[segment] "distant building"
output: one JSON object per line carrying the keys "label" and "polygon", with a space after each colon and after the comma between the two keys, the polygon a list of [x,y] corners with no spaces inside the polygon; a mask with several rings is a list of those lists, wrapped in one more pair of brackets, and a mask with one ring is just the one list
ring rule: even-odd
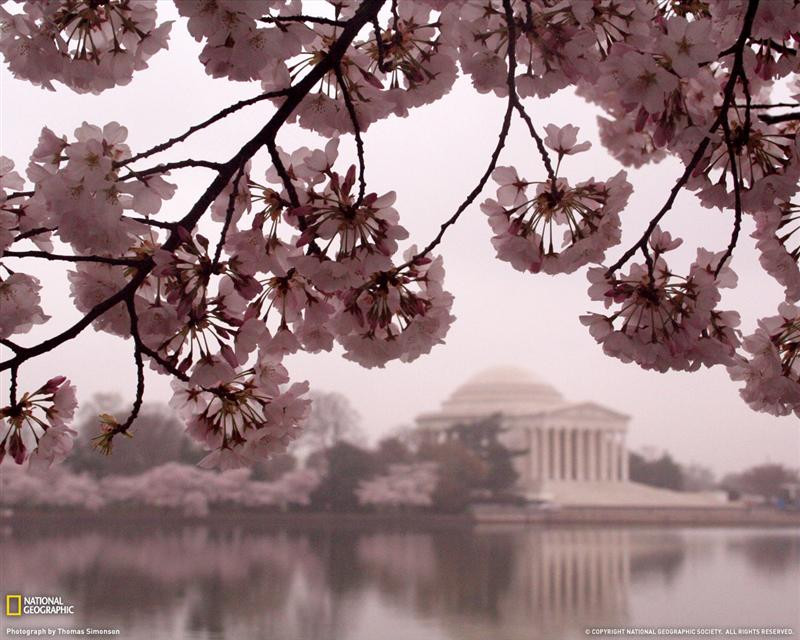
{"label": "distant building", "polygon": [[470,424],[498,413],[505,428],[504,441],[509,448],[524,452],[513,459],[518,475],[517,492],[530,499],[548,500],[565,505],[692,506],[719,504],[719,497],[701,493],[678,492],[655,488],[628,481],[628,453],[625,443],[630,416],[592,402],[569,402],[552,386],[539,380],[526,370],[513,367],[498,367],[481,372],[456,389],[438,411],[419,415],[416,420],[418,428],[431,440],[446,439],[449,427]]}

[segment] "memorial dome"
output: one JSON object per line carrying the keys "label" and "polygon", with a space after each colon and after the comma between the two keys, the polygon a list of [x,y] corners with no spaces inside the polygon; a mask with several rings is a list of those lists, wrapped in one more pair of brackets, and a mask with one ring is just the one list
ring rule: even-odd
{"label": "memorial dome", "polygon": [[564,404],[564,398],[554,387],[540,380],[530,372],[521,368],[504,366],[487,369],[479,373],[457,388],[442,405],[441,414],[464,416],[486,416],[497,412],[513,415],[535,414]]}

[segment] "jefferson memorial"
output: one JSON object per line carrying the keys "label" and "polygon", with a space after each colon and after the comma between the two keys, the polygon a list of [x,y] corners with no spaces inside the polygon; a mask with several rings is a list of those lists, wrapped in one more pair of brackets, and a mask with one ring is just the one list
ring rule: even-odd
{"label": "jefferson memorial", "polygon": [[469,424],[499,413],[504,432],[502,438],[505,446],[523,452],[513,458],[518,477],[516,492],[532,500],[545,500],[565,505],[642,506],[696,506],[719,505],[719,499],[704,493],[679,492],[652,487],[629,481],[626,441],[629,416],[593,402],[569,402],[552,386],[538,379],[526,370],[512,367],[498,367],[481,372],[456,389],[437,411],[416,417],[417,426],[425,436],[434,440],[447,439],[449,427]]}

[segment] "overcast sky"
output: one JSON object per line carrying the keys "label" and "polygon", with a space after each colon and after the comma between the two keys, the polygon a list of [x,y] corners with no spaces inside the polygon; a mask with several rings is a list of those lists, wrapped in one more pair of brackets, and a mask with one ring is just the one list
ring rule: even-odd
{"label": "overcast sky", "polygon": [[[669,450],[682,462],[704,463],[720,473],[767,461],[796,466],[800,463],[800,426],[796,417],[777,418],[753,412],[743,403],[724,369],[692,373],[658,374],[606,357],[578,320],[580,314],[599,307],[586,296],[585,273],[554,277],[519,273],[494,258],[490,230],[478,203],[495,192],[489,187],[440,245],[447,271],[446,287],[454,294],[456,320],[444,344],[413,363],[368,370],[343,359],[339,353],[291,356],[285,361],[294,380],[308,379],[314,389],[343,392],[362,416],[364,428],[373,440],[398,426],[412,423],[416,414],[435,409],[457,386],[482,369],[500,364],[522,366],[557,388],[570,401],[592,400],[632,416],[628,440],[633,448],[650,445]],[[258,94],[259,86],[211,79],[196,58],[200,49],[180,23],[174,25],[169,51],[156,54],[130,85],[95,95],[80,96],[62,88],[52,93],[13,79],[4,67],[0,73],[0,151],[23,171],[43,125],[68,136],[85,120],[98,126],[114,119],[129,128],[129,144],[135,153],[176,135],[231,103]],[[472,188],[485,168],[499,130],[504,104],[500,98],[475,93],[462,81],[447,97],[402,119],[392,118],[372,126],[365,136],[368,187],[379,194],[395,189],[401,221],[417,244],[426,244]],[[78,384],[80,398],[87,401],[95,392],[116,391],[132,401],[135,385],[132,344],[88,329],[77,339],[24,366],[20,372],[21,388],[33,388],[52,375],[65,374]],[[527,101],[536,123],[576,124],[594,148],[564,162],[562,173],[576,182],[590,178],[606,179],[622,168],[599,145],[595,120],[598,110],[565,90],[546,102]],[[759,317],[775,314],[782,290],[760,269],[747,219],[733,261],[741,286],[724,294],[722,306],[740,310],[748,333]],[[628,173],[636,191],[623,215],[623,247],[610,251],[614,259],[635,239],[664,201],[681,168],[670,160]],[[687,240],[678,257],[688,266],[698,242],[715,251],[727,246],[732,216],[702,209],[691,194],[682,194],[662,225]],[[260,128],[273,109],[260,103],[189,139],[170,159],[189,157],[225,161]],[[25,346],[53,334],[79,318],[69,299],[65,265],[27,263],[24,270],[41,278],[45,286],[43,308],[54,320],[16,339]],[[535,149],[521,123],[515,122],[500,164],[514,164],[526,179],[540,179],[544,174]],[[213,176],[206,170],[172,176],[182,187],[159,215],[173,220],[182,216]],[[303,144],[323,146],[324,141],[295,127],[285,127],[277,142],[289,151]],[[145,401],[167,401],[170,396],[168,379],[149,375]],[[263,175],[267,163],[264,152],[256,158],[254,176]],[[339,151],[352,158],[352,136],[344,136]],[[0,392],[7,399],[6,377]]]}

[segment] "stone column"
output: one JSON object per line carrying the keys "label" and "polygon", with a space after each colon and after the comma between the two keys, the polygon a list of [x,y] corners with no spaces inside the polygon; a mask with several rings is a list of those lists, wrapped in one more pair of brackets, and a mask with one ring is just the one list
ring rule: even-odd
{"label": "stone column", "polygon": [[575,473],[575,479],[579,481],[584,480],[586,475],[584,455],[584,439],[585,431],[581,429],[576,430],[575,451],[576,464]]}
{"label": "stone column", "polygon": [[604,430],[599,430],[596,435],[597,439],[598,457],[599,473],[598,471],[597,479],[603,481],[607,480],[608,462],[608,450],[606,445],[605,434]]}
{"label": "stone column", "polygon": [[609,479],[613,481],[619,481],[620,477],[619,469],[620,465],[619,444],[619,436],[618,432],[614,431],[609,433],[611,471]]}
{"label": "stone column", "polygon": [[591,429],[587,429],[584,434],[586,449],[586,480],[593,481],[596,479],[595,448],[593,445],[594,433]]}
{"label": "stone column", "polygon": [[522,460],[522,470],[521,477],[523,484],[526,489],[530,486],[533,475],[532,472],[532,464],[533,460],[532,453],[532,441],[530,428],[522,427],[523,431],[522,438],[524,441],[524,447],[526,450],[525,456]]}
{"label": "stone column", "polygon": [[553,437],[552,442],[553,446],[553,450],[551,476],[554,480],[561,480],[561,456],[562,452],[561,435],[561,428],[556,428],[552,430]]}
{"label": "stone column", "polygon": [[568,428],[563,430],[564,446],[564,467],[562,475],[563,479],[567,480],[571,480],[574,478],[573,473],[573,463],[572,459],[573,449],[572,442],[573,430]]}
{"label": "stone column", "polygon": [[621,470],[621,480],[625,482],[629,481],[629,456],[626,445],[626,435],[623,431],[621,438],[620,447],[622,459]]}
{"label": "stone column", "polygon": [[542,481],[550,480],[550,462],[549,433],[549,429],[542,428],[539,429],[540,453],[540,477]]}

